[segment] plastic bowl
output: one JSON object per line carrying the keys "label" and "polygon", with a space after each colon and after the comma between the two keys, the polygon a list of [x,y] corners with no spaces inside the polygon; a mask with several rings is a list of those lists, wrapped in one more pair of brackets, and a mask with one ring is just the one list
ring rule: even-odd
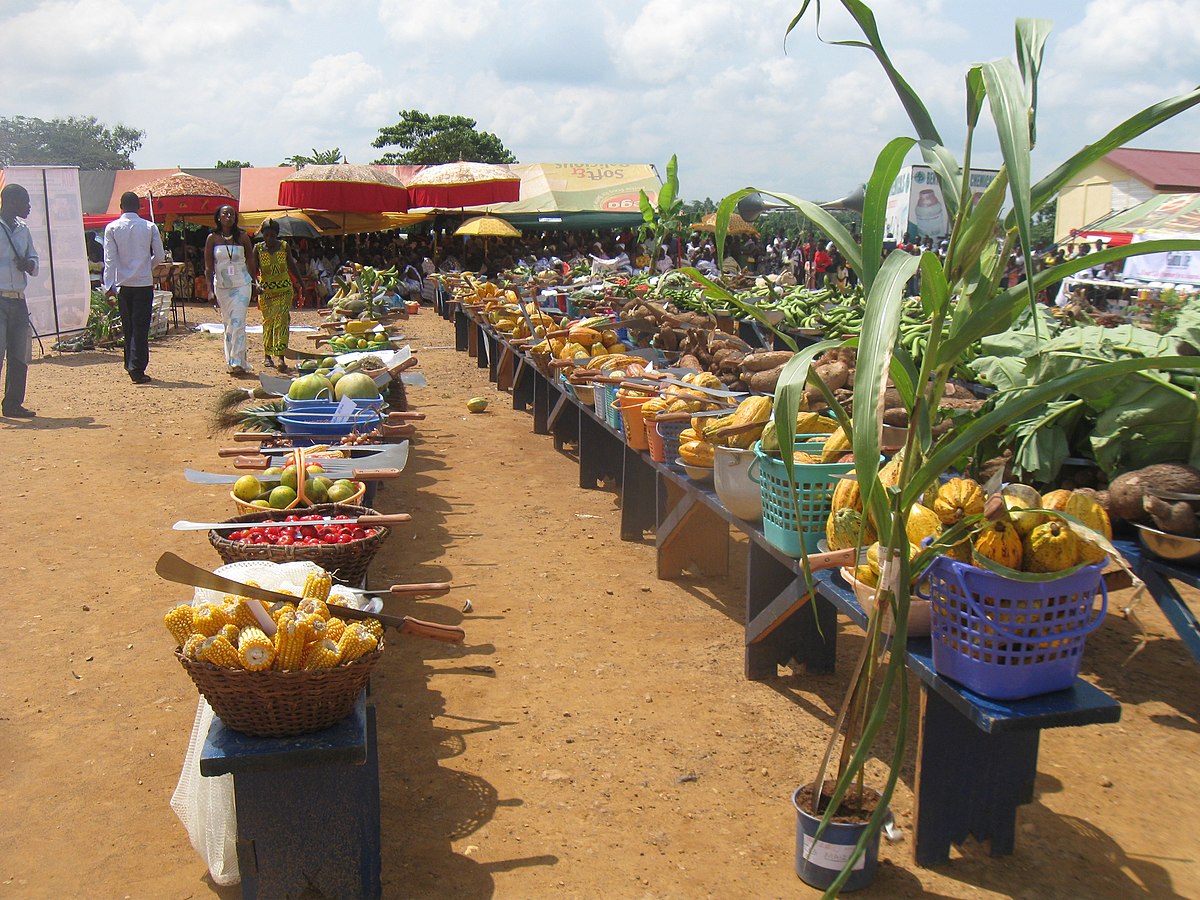
{"label": "plastic bowl", "polygon": [[1169,534],[1147,526],[1137,524],[1141,543],[1152,554],[1166,561],[1191,565],[1200,564],[1200,539]]}
{"label": "plastic bowl", "polygon": [[[908,622],[908,636],[929,636],[931,628],[931,602],[914,596],[910,598]],[[873,610],[876,588],[854,579],[853,570],[844,566],[839,571],[841,578],[849,585],[862,608],[869,613]],[[884,630],[889,634],[892,630],[891,614],[890,609],[884,619]]]}
{"label": "plastic bowl", "polygon": [[330,414],[306,411],[279,415],[278,419],[287,434],[312,434],[331,437],[344,437],[357,428],[374,428],[380,423],[380,417],[372,410],[360,409],[343,421],[331,421]]}
{"label": "plastic bowl", "polygon": [[[332,414],[338,406],[337,402],[324,399],[306,400],[294,400],[290,398],[285,398],[285,406],[288,411],[294,410],[305,413]],[[353,398],[354,405],[360,409],[380,410],[386,403],[386,398],[382,396],[372,399]]]}
{"label": "plastic bowl", "polygon": [[708,481],[713,478],[714,468],[712,467],[696,466],[685,463],[681,458],[676,458],[675,463],[679,468],[682,468],[687,475],[694,480],[699,481]]}

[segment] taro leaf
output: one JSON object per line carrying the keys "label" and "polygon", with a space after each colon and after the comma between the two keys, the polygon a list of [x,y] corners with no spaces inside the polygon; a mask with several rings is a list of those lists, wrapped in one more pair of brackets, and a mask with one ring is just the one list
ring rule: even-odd
{"label": "taro leaf", "polygon": [[1051,402],[1020,421],[1010,433],[1016,444],[1013,466],[1017,475],[1041,483],[1051,483],[1070,454],[1070,439],[1085,411],[1082,402],[1077,399]]}
{"label": "taro leaf", "polygon": [[[1200,297],[1193,295],[1180,310],[1176,324],[1165,336],[1171,341],[1184,343],[1200,354]],[[1176,347],[1177,352],[1187,353],[1188,351]]]}
{"label": "taro leaf", "polygon": [[1170,384],[1154,374],[1148,373],[1120,380],[1116,390],[1106,395],[1107,405],[1096,418],[1090,442],[1097,462],[1105,472],[1116,472],[1139,468],[1154,463],[1176,461],[1185,462],[1190,458],[1196,413],[1196,401],[1192,394]]}
{"label": "taro leaf", "polygon": [[970,371],[983,382],[1001,391],[1011,390],[1027,386],[1028,382],[1026,371],[1027,360],[1021,356],[988,356],[976,358],[967,365]]}

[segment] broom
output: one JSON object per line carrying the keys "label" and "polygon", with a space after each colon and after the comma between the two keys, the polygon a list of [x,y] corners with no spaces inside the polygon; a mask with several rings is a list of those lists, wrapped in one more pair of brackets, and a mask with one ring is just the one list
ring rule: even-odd
{"label": "broom", "polygon": [[214,436],[219,432],[231,430],[242,424],[244,417],[238,406],[248,400],[267,400],[278,399],[275,395],[267,393],[260,385],[252,388],[233,388],[225,391],[217,397],[210,412],[209,425],[209,435]]}

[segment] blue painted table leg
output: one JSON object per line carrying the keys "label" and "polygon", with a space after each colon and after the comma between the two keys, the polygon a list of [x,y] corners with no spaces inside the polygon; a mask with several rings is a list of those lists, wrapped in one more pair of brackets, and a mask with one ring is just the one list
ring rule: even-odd
{"label": "blue painted table leg", "polygon": [[922,713],[918,752],[914,852],[917,865],[926,866],[947,861],[951,844],[962,844],[970,835],[981,841],[990,840],[991,855],[1005,855],[1013,853],[1017,807],[1032,801],[1040,736],[1038,729],[991,733],[983,732],[941,697],[923,686],[921,694]]}
{"label": "blue painted table leg", "polygon": [[482,325],[476,325],[477,333],[477,353],[476,357],[477,367],[481,369],[489,368],[489,360],[493,355],[489,342],[489,337]]}
{"label": "blue painted table leg", "polygon": [[455,348],[459,351],[467,351],[470,322],[465,313],[460,309],[456,309],[454,314],[455,334]]}
{"label": "blue painted table leg", "polygon": [[1164,577],[1153,561],[1146,560],[1138,569],[1138,573],[1144,580],[1148,589],[1156,602],[1179,636],[1185,647],[1195,660],[1200,661],[1200,623],[1181,597],[1169,579]]}
{"label": "blue painted table leg", "polygon": [[622,442],[623,470],[621,484],[621,517],[620,538],[626,541],[641,541],[646,531],[653,530],[657,523],[657,472],[642,454]]}

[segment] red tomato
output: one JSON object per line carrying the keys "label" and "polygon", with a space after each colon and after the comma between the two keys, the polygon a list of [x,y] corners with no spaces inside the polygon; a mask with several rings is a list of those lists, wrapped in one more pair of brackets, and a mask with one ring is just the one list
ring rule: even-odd
{"label": "red tomato", "polygon": [[353,538],[347,534],[343,534],[337,538],[337,544],[344,544],[352,542]]}
{"label": "red tomato", "polygon": [[287,546],[293,544],[294,540],[293,536],[285,530],[283,534],[279,536],[276,542],[279,545]]}

